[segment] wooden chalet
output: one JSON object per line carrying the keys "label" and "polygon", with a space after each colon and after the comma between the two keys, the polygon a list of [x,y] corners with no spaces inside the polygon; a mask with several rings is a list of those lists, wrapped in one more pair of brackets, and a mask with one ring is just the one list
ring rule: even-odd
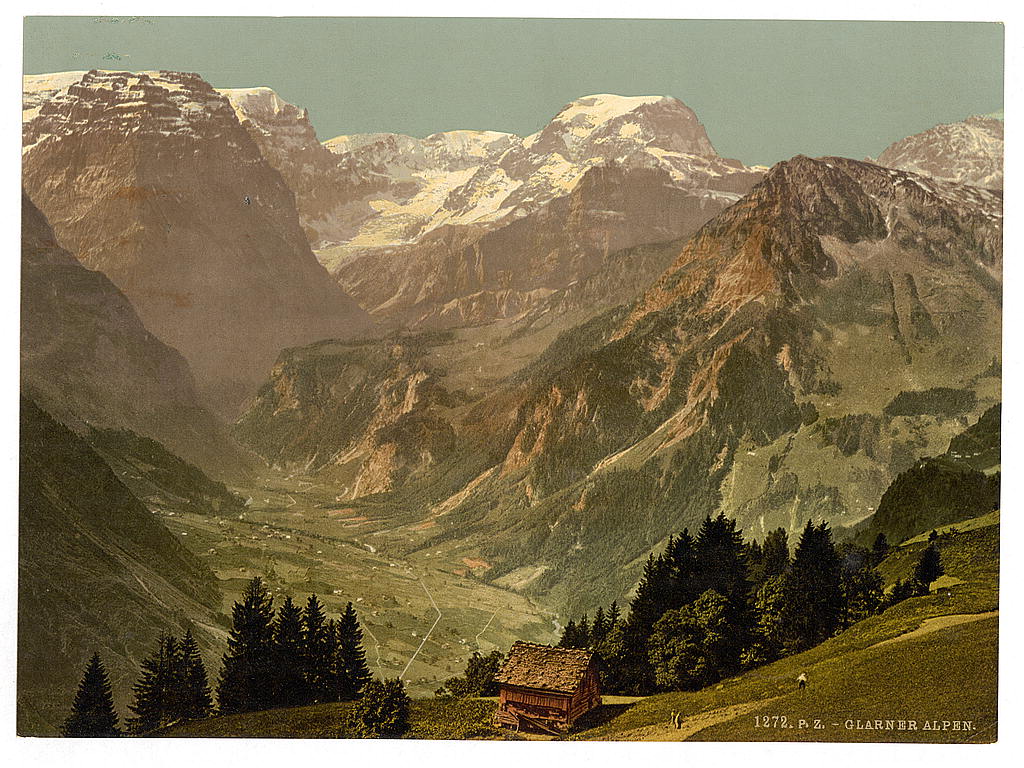
{"label": "wooden chalet", "polygon": [[599,685],[598,659],[591,650],[563,648],[517,641],[512,646],[502,668],[495,679],[499,686],[499,703],[494,718],[494,725],[528,730],[533,728],[556,733],[568,730],[580,716],[601,704]]}

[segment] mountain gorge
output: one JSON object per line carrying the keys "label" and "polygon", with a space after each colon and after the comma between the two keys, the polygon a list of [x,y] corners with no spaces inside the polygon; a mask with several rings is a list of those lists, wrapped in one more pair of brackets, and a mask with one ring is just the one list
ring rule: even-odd
{"label": "mountain gorge", "polygon": [[86,269],[58,243],[46,219],[25,194],[22,200],[21,314],[21,383],[24,392],[66,423],[82,428],[88,423],[100,427],[128,428],[167,443],[173,450],[221,475],[244,476],[250,461],[231,440],[224,425],[202,405],[186,360],[148,331],[123,293],[101,272]]}
{"label": "mountain gorge", "polygon": [[[967,418],[999,399],[999,379],[991,374],[992,360],[999,357],[1001,195],[843,159],[799,157],[775,167],[749,195],[708,223],[687,243],[673,265],[629,310],[612,312],[565,335],[542,361],[470,412],[461,434],[480,445],[479,454],[501,456],[438,505],[447,533],[472,538],[495,566],[494,578],[523,569],[546,574],[530,587],[560,603],[592,605],[627,590],[633,577],[629,568],[668,535],[722,508],[755,537],[780,525],[792,532],[812,517],[846,525],[868,516],[891,478],[965,426]],[[967,411],[885,416],[886,406],[902,392],[953,384],[978,393]],[[852,439],[852,424],[868,425]]]}
{"label": "mountain gorge", "polygon": [[44,100],[23,127],[23,182],[30,197],[51,222],[58,239],[88,267],[103,271],[130,300],[146,326],[159,338],[181,351],[189,362],[205,395],[224,412],[230,413],[266,373],[281,347],[329,336],[348,336],[369,329],[367,316],[326,274],[311,252],[299,224],[294,195],[239,122],[229,102],[197,75],[171,72],[134,73],[93,71]]}

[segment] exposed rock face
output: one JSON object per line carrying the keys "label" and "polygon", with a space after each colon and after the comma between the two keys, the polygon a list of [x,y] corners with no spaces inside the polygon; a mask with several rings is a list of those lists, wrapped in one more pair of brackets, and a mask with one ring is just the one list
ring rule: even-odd
{"label": "exposed rock face", "polygon": [[151,652],[158,635],[168,631],[180,636],[189,620],[202,647],[211,648],[220,598],[216,577],[136,499],[84,439],[57,422],[25,397],[21,403],[18,583],[18,734],[54,736],[67,714],[86,661],[99,651],[109,673],[117,708],[124,718],[139,671],[138,660]]}
{"label": "exposed rock face", "polygon": [[988,188],[1003,189],[1004,121],[995,118],[975,116],[958,123],[943,124],[893,143],[881,153],[877,162],[882,165],[926,175],[936,179],[968,184]]}
{"label": "exposed rock face", "polygon": [[284,102],[267,88],[225,92],[263,152],[296,191],[302,223],[321,260],[350,294],[375,315],[412,327],[444,327],[514,317],[539,305],[549,294],[605,268],[610,253],[639,244],[669,241],[686,236],[747,191],[761,172],[718,157],[694,113],[679,100],[663,97],[590,96],[570,103],[540,132],[527,138],[491,131],[450,131],[421,139],[395,134],[341,136],[323,143],[335,156],[330,168],[302,110]]}
{"label": "exposed rock face", "polygon": [[232,443],[221,423],[199,404],[190,369],[182,356],[148,332],[126,298],[103,273],[86,269],[58,244],[45,218],[27,197],[23,195],[22,215],[21,310],[21,372],[23,389],[66,423],[78,426],[84,422],[103,427],[124,427],[159,440],[184,457],[220,474],[236,472],[246,465],[241,453]]}
{"label": "exposed rock face", "polygon": [[[710,221],[689,241],[667,273],[628,311],[572,333],[506,392],[475,407],[465,430],[489,447],[505,446],[499,461],[453,493],[450,513],[467,531],[480,530],[484,552],[494,558],[497,568],[548,565],[560,599],[583,609],[622,593],[631,582],[613,569],[649,551],[665,536],[721,508],[755,537],[779,525],[795,531],[809,518],[850,524],[867,516],[894,475],[948,440],[959,421],[939,416],[883,418],[883,408],[901,391],[955,384],[979,392],[979,413],[998,395],[998,380],[985,378],[1000,349],[1001,194],[839,158],[796,158],[775,167],[745,198]],[[864,425],[854,440],[848,414]],[[599,562],[609,562],[608,571],[596,574]]]}
{"label": "exposed rock face", "polygon": [[350,498],[388,491],[422,474],[455,449],[455,433],[443,412],[460,401],[460,397],[447,391],[438,381],[442,373],[428,358],[430,347],[440,339],[428,334],[354,343],[323,342],[283,353],[265,384],[234,428],[239,439],[276,466],[292,470],[328,472],[348,484],[338,492]]}
{"label": "exposed rock face", "polygon": [[282,347],[325,337],[350,335],[368,327],[365,313],[328,277],[311,252],[298,222],[293,195],[238,120],[229,102],[197,75],[172,72],[138,73],[91,71],[44,102],[24,129],[23,179],[27,191],[52,224],[59,239],[89,267],[103,271],[128,296],[148,328],[186,355],[205,393],[222,408],[232,409],[266,372]]}

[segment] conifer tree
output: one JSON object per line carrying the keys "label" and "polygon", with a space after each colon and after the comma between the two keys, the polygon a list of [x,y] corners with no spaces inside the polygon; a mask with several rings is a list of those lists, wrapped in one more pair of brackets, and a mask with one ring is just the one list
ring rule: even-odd
{"label": "conifer tree", "polygon": [[158,640],[157,650],[141,662],[142,672],[133,689],[135,702],[129,708],[135,715],[128,720],[129,729],[134,733],[147,733],[181,719],[183,683],[183,661],[178,641],[171,635],[162,635]]}
{"label": "conifer tree", "polygon": [[697,580],[697,556],[695,542],[687,528],[678,537],[670,537],[665,555],[668,583],[664,608],[662,612],[689,604],[699,596]]}
{"label": "conifer tree", "polygon": [[882,562],[888,554],[889,550],[889,545],[885,533],[880,532],[876,537],[873,543],[872,550],[872,563],[875,567]]}
{"label": "conifer tree", "polygon": [[308,703],[312,700],[307,687],[304,672],[304,654],[302,612],[300,607],[295,604],[291,596],[286,596],[278,611],[274,627],[273,645],[276,669],[274,702],[275,706],[289,707]]}
{"label": "conifer tree", "polygon": [[835,549],[827,523],[823,522],[817,527],[808,520],[796,549],[790,570],[786,574],[783,605],[783,629],[787,652],[806,650],[830,637],[839,626],[845,610],[841,585],[841,563]]}
{"label": "conifer tree", "polygon": [[583,614],[577,627],[577,633],[576,644],[572,647],[581,648],[585,648],[589,647],[591,640],[591,632],[587,614]]}
{"label": "conifer tree", "polygon": [[328,638],[327,620],[323,606],[316,594],[311,594],[303,611],[303,667],[306,684],[313,702],[323,702],[331,700],[333,693],[331,682],[333,661],[330,654],[332,640]]}
{"label": "conifer tree", "polygon": [[202,719],[211,715],[213,708],[212,697],[207,672],[191,627],[188,627],[181,643],[182,683],[183,690],[180,699],[180,709],[178,714],[184,719]]}
{"label": "conifer tree", "polygon": [[918,593],[922,595],[929,593],[931,583],[944,575],[944,569],[939,552],[934,544],[930,543],[922,553],[915,567],[913,577],[918,586]]}
{"label": "conifer tree", "polygon": [[597,647],[604,639],[607,633],[607,630],[603,607],[599,606],[596,611],[590,631],[590,647]]}
{"label": "conifer tree", "polygon": [[654,689],[654,671],[647,652],[647,642],[654,625],[664,612],[668,596],[671,592],[671,579],[670,568],[662,555],[655,557],[652,552],[647,561],[635,594],[630,604],[629,614],[622,628],[620,643],[615,660],[619,689],[625,692],[642,694]]}
{"label": "conifer tree", "polygon": [[344,686],[343,682],[344,672],[343,666],[340,662],[339,653],[340,644],[338,636],[338,623],[333,619],[328,619],[326,625],[326,655],[328,662],[328,674],[326,682],[327,696],[326,700],[332,702],[341,700],[341,693]]}
{"label": "conifer tree", "polygon": [[231,713],[267,709],[274,699],[275,657],[273,646],[273,628],[274,616],[273,601],[260,577],[254,577],[247,586],[241,601],[235,602],[232,609],[232,627],[218,685],[218,700],[221,713]]}
{"label": "conifer tree", "polygon": [[784,528],[780,527],[767,534],[762,547],[762,565],[761,572],[763,581],[775,576],[781,576],[789,566],[790,557],[788,545],[788,534]]}
{"label": "conifer tree", "polygon": [[570,619],[564,627],[558,645],[563,648],[572,648],[576,647],[578,635],[578,630],[574,619]]}
{"label": "conifer tree", "polygon": [[118,717],[114,708],[111,687],[108,675],[98,653],[94,653],[87,665],[73,702],[71,715],[64,721],[61,732],[64,737],[110,737],[119,736]]}
{"label": "conifer tree", "polygon": [[732,615],[731,620],[735,625],[739,613],[744,609],[750,588],[742,534],[736,527],[736,521],[720,513],[716,518],[706,517],[695,539],[697,574],[697,593],[701,595],[709,589],[727,598]]}
{"label": "conifer tree", "polygon": [[362,643],[362,631],[353,605],[350,601],[337,624],[337,659],[339,700],[349,700],[359,697],[363,689],[371,678]]}
{"label": "conifer tree", "polygon": [[607,633],[609,633],[617,627],[621,619],[620,610],[617,604],[617,601],[613,601],[609,609],[607,616]]}

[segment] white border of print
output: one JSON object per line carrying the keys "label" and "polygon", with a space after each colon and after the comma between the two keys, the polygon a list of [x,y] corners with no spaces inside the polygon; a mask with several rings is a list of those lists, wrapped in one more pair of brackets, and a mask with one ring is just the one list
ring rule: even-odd
{"label": "white border of print", "polygon": [[1009,512],[1003,519],[1002,549],[1011,554],[1024,538],[1018,501],[1024,499],[1024,474],[1015,472],[1024,453],[1024,430],[1013,429],[1024,421],[1021,350],[1024,339],[1024,304],[1022,292],[1021,227],[1016,217],[1022,152],[1015,136],[1021,123],[1021,65],[1024,60],[1024,14],[1011,2],[931,0],[862,0],[857,4],[783,0],[768,3],[749,0],[725,0],[697,7],[677,2],[582,0],[520,0],[513,4],[492,5],[464,0],[427,5],[406,0],[378,0],[372,3],[306,2],[234,2],[181,0],[173,4],[150,2],[43,2],[23,2],[3,10],[1,81],[3,86],[2,159],[6,183],[1,185],[4,249],[0,260],[3,321],[0,325],[0,464],[3,510],[0,520],[0,606],[0,679],[4,693],[0,702],[0,758],[13,765],[119,766],[244,766],[319,765],[449,767],[453,761],[504,768],[530,761],[571,764],[584,761],[595,768],[618,766],[632,760],[726,766],[748,761],[764,767],[829,764],[831,768],[927,761],[929,768],[959,765],[966,759],[990,765],[1005,763],[1022,743],[1019,686],[1022,680],[1020,598],[1024,557],[1003,557],[1000,672],[1000,742],[994,746],[950,746],[799,744],[711,744],[617,743],[343,742],[295,740],[122,740],[118,742],[14,738],[17,528],[18,274],[20,191],[13,178],[20,173],[21,15],[259,15],[488,16],[583,18],[711,18],[880,20],[1001,21],[1006,23],[1006,121],[1011,134],[1006,153],[1004,307],[1004,352],[1003,467],[1003,505]]}

